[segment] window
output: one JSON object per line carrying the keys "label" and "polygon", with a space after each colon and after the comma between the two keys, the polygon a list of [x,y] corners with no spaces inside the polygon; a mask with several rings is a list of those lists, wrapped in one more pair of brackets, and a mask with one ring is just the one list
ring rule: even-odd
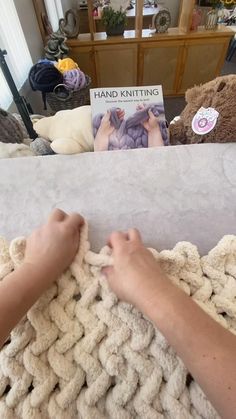
{"label": "window", "polygon": [[[33,63],[29,51],[13,0],[0,0],[0,8],[1,12],[0,19],[0,48],[7,50],[6,60],[14,80],[18,89],[21,88],[28,76],[29,70]],[[0,71],[0,106],[6,109],[10,104],[12,100],[12,96],[1,70]]]}
{"label": "window", "polygon": [[59,28],[59,19],[63,18],[64,16],[62,7],[61,0],[44,0],[47,13],[47,14],[53,30],[54,32],[58,30]]}

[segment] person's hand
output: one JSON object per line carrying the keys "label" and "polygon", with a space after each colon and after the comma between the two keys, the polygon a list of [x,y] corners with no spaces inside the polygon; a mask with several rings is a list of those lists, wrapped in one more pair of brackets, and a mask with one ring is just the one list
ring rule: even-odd
{"label": "person's hand", "polygon": [[115,129],[112,125],[110,121],[111,112],[109,111],[107,111],[103,117],[101,121],[101,122],[100,126],[98,130],[98,134],[101,134],[108,137],[113,133]]}
{"label": "person's hand", "polygon": [[103,268],[103,272],[106,276],[109,284],[111,288],[120,299],[132,304],[145,313],[149,304],[155,301],[158,296],[160,290],[169,280],[166,278],[159,265],[151,253],[144,246],[141,239],[140,233],[134,229],[130,229],[127,233],[117,232],[113,232],[110,237],[108,243],[112,250],[112,254],[115,265]]}
{"label": "person's hand", "polygon": [[143,110],[147,107],[146,106],[144,103],[140,103],[136,106],[136,110],[139,111]]}
{"label": "person's hand", "polygon": [[150,118],[146,121],[142,123],[143,127],[149,132],[156,130],[160,131],[159,122],[158,123],[158,118],[156,117],[155,116],[151,110],[148,111],[149,117]]}
{"label": "person's hand", "polygon": [[74,258],[78,249],[80,233],[80,229],[84,222],[82,216],[76,213],[69,215],[59,209],[55,209],[51,214],[46,224],[34,231],[27,240],[25,253],[24,264],[30,268],[39,272],[42,272],[44,276],[53,281],[70,265]]}

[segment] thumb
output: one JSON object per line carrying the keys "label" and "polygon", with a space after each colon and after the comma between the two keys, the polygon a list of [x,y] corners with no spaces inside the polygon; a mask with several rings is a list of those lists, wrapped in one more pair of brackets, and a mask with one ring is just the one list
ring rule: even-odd
{"label": "thumb", "polygon": [[106,266],[108,267],[103,267],[102,269],[102,273],[107,277],[105,278],[109,279],[113,276],[114,272],[114,270],[113,266]]}
{"label": "thumb", "polygon": [[106,122],[107,121],[109,120],[110,116],[108,110],[104,115],[102,119],[102,121]]}

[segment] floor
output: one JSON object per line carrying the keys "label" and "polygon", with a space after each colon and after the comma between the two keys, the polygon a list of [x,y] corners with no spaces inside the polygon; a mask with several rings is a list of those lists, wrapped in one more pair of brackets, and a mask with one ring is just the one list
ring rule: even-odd
{"label": "floor", "polygon": [[[165,101],[165,108],[166,118],[169,123],[175,116],[180,115],[180,114],[184,108],[186,103],[184,97],[180,97],[178,98],[166,98]],[[222,70],[222,75],[232,74],[236,74],[236,52],[235,54],[230,62],[226,61]]]}

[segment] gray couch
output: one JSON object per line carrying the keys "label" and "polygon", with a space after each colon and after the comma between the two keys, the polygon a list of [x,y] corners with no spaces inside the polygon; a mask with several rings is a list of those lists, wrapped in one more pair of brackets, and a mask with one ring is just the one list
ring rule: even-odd
{"label": "gray couch", "polygon": [[45,220],[52,208],[59,207],[67,211],[79,211],[88,219],[90,226],[90,237],[93,249],[97,250],[104,244],[109,233],[114,229],[126,229],[132,225],[140,229],[146,245],[161,249],[173,247],[177,241],[187,240],[195,243],[203,254],[213,247],[224,234],[236,234],[236,144],[212,144],[204,145],[181,146],[142,150],[90,153],[73,156],[60,156],[34,157],[0,160],[0,234],[10,239],[20,235],[25,235]]}

